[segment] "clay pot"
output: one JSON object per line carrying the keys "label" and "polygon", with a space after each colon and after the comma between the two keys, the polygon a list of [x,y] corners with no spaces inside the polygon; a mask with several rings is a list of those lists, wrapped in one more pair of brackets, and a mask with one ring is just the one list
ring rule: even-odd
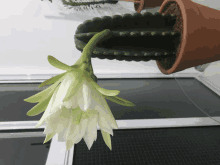
{"label": "clay pot", "polygon": [[174,26],[174,30],[181,32],[180,43],[176,51],[176,55],[175,59],[171,59],[157,60],[157,64],[161,72],[165,74],[170,74],[176,72],[181,71],[188,68],[204,64],[220,60],[220,11],[212,8],[207,7],[191,1],[192,0],[165,0],[162,4],[159,13],[171,13],[175,14],[177,18]]}
{"label": "clay pot", "polygon": [[157,7],[162,5],[160,4],[162,4],[164,0],[136,0],[138,1],[134,2],[134,7],[138,14],[139,13],[143,10],[143,9]]}

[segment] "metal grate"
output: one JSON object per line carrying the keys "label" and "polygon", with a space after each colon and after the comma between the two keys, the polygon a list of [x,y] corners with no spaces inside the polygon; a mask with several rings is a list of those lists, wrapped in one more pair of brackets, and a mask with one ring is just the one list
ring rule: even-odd
{"label": "metal grate", "polygon": [[111,139],[112,143],[112,151],[106,146],[102,137],[100,130],[98,131],[97,136],[97,141],[95,141],[90,151],[88,149],[83,139],[77,144],[75,145],[74,150],[73,165],[187,165],[220,165],[220,126],[214,126],[210,127],[189,127],[149,129],[114,130],[114,135]]}

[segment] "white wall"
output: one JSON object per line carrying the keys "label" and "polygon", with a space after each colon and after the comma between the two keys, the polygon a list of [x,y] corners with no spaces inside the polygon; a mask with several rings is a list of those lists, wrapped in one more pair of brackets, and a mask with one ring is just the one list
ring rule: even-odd
{"label": "white wall", "polygon": [[[64,72],[55,68],[50,65],[47,60],[47,56],[51,55],[63,62],[69,65],[73,65],[82,53],[75,48],[74,40],[74,36],[77,26],[86,20],[91,19],[96,16],[112,15],[117,14],[131,13],[135,12],[133,6],[133,2],[123,2],[121,1],[112,8],[102,8],[102,10],[98,10],[100,13],[94,10],[86,14],[74,12],[64,12],[59,9],[57,4],[60,0],[52,0],[56,2],[52,3],[46,0],[43,1],[39,0],[12,0],[8,1],[0,1],[0,52],[1,56],[0,63],[0,75],[5,74],[56,74]],[[108,60],[92,59],[92,62],[95,74],[104,73],[161,73],[156,65],[156,61],[142,62],[128,62],[113,60],[112,61]],[[199,73],[193,67],[179,73]],[[206,0],[206,6],[208,3],[213,7],[220,5],[216,5],[217,0]],[[158,11],[159,7],[155,9],[149,9],[149,11]],[[203,2],[198,2],[202,4]]]}

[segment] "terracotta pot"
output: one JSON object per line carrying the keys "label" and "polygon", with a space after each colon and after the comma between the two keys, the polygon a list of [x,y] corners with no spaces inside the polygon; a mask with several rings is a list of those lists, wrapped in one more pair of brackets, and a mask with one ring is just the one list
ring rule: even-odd
{"label": "terracotta pot", "polygon": [[[169,60],[157,60],[157,64],[162,73],[166,74],[170,74],[176,72],[181,71],[188,68],[204,64],[220,60],[220,11],[215,9],[204,6],[191,1],[192,0],[165,0],[162,4],[161,9],[160,7],[159,13],[172,13],[176,14],[177,18],[176,23],[174,26],[176,30],[181,32],[180,42],[175,59]],[[180,13],[170,6],[174,3],[178,5]]]}
{"label": "terracotta pot", "polygon": [[138,14],[139,13],[142,11],[142,10],[150,7],[151,8],[161,6],[161,4],[162,4],[164,0],[138,0],[140,1],[136,1],[134,4],[134,7]]}

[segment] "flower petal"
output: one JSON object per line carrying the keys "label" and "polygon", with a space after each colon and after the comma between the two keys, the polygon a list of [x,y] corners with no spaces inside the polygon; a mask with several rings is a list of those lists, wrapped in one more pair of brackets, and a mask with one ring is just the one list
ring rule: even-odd
{"label": "flower petal", "polygon": [[[72,138],[67,140],[66,143],[66,148],[68,151],[71,147],[72,148],[73,145],[79,143],[81,141],[82,137],[78,134],[76,136]],[[79,131],[79,127],[77,127],[78,129]]]}
{"label": "flower petal", "polygon": [[68,126],[69,122],[70,122],[71,110],[67,109],[64,107],[63,107],[59,116],[57,120],[57,124],[58,123],[56,128],[56,132],[58,133],[62,133],[60,135],[66,134],[65,133],[65,131]]}
{"label": "flower petal", "polygon": [[68,139],[68,140],[72,138],[78,134],[79,132],[80,131],[76,129],[79,129],[79,125],[81,118],[83,112],[78,108],[74,110],[73,110],[70,118],[70,122],[68,128],[68,130],[66,135],[66,139]]}
{"label": "flower petal", "polygon": [[50,101],[43,115],[35,127],[36,128],[40,126],[45,123],[46,119],[51,112],[52,110],[52,108],[51,108],[55,99],[56,94],[59,88],[57,88],[54,93],[51,99],[50,100]]}
{"label": "flower petal", "polygon": [[83,137],[86,131],[86,129],[88,125],[88,119],[87,118],[83,119],[82,117],[80,124],[79,123],[80,128],[79,133],[81,137]]}
{"label": "flower petal", "polygon": [[67,141],[66,140],[66,138],[67,128],[65,128],[59,133],[58,134],[58,141],[63,142]]}
{"label": "flower petal", "polygon": [[66,143],[66,149],[67,151],[71,149],[75,142],[75,141],[71,139],[72,140],[67,140]]}
{"label": "flower petal", "polygon": [[[102,97],[104,96],[100,94],[96,94],[94,91],[93,93],[93,97],[91,98],[95,100],[92,100],[92,103],[95,103],[93,102],[97,103],[94,109],[95,109],[99,112],[101,112],[105,114],[104,117],[105,115],[107,120],[107,117],[110,122],[111,120],[111,127],[117,129],[118,127],[114,117],[104,97]],[[92,105],[93,107],[93,104]]]}
{"label": "flower petal", "polygon": [[103,105],[104,109],[104,111],[100,111],[105,113],[105,116],[108,116],[105,118],[108,118],[111,124],[111,127],[117,129],[118,129],[118,126],[116,121],[107,103],[104,97],[102,95],[99,100],[100,100],[100,104]]}
{"label": "flower petal", "polygon": [[85,81],[84,81],[82,89],[83,93],[84,105],[84,109],[85,111],[90,107],[91,103],[91,88],[89,84]]}
{"label": "flower petal", "polygon": [[53,106],[57,106],[62,104],[63,103],[63,99],[66,95],[66,94],[70,87],[72,82],[72,80],[69,76],[69,74],[68,72],[65,76],[65,77],[61,83],[59,88],[55,97],[57,97],[54,99],[56,99],[53,105]]}
{"label": "flower petal", "polygon": [[111,139],[110,134],[102,130],[101,131],[104,141],[109,148],[111,150],[112,150],[111,141]]}
{"label": "flower petal", "polygon": [[98,115],[94,115],[90,117],[88,123],[89,123],[85,134],[84,136],[84,140],[86,143],[88,148],[90,149],[93,143],[97,138],[97,129]]}
{"label": "flower petal", "polygon": [[75,95],[71,97],[68,101],[64,101],[63,104],[67,109],[72,109],[70,108],[75,109],[79,106],[78,105],[77,95]]}
{"label": "flower petal", "polygon": [[77,93],[78,106],[79,105],[81,109],[81,110],[85,112],[89,109],[93,109],[90,106],[92,102],[92,97],[91,97],[94,90],[95,90],[85,79],[82,84],[82,85]]}
{"label": "flower petal", "polygon": [[87,134],[84,135],[84,140],[89,150],[90,150],[94,141],[94,139]]}
{"label": "flower petal", "polygon": [[82,88],[83,90],[83,86],[82,85],[79,89],[79,91],[77,93],[77,100],[78,106],[79,106],[81,110],[85,112],[84,107],[84,102]]}
{"label": "flower petal", "polygon": [[84,79],[82,75],[83,75],[81,71],[77,70],[75,71],[73,71],[69,72],[68,77],[69,80],[71,84],[70,84],[65,96],[63,99],[63,102],[68,101],[75,95],[76,95],[82,85],[82,83]]}
{"label": "flower petal", "polygon": [[106,132],[107,132],[113,136],[113,132],[111,127],[111,123],[107,117],[106,117],[104,113],[100,112],[99,113],[99,117],[98,124],[100,128]]}
{"label": "flower petal", "polygon": [[44,144],[50,140],[52,137],[53,139],[53,136],[57,133],[54,132],[50,134],[47,134],[45,139],[43,143]]}

